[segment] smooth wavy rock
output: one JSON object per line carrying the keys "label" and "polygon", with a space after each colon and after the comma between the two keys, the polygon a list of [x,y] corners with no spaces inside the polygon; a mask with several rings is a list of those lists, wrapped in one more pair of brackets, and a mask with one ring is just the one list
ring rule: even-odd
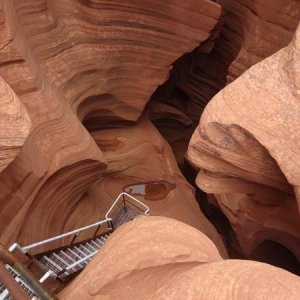
{"label": "smooth wavy rock", "polygon": [[[179,57],[198,46],[209,37],[221,13],[220,5],[207,0],[183,2],[173,0],[163,1],[135,0],[117,1],[93,0],[89,1],[73,0],[52,1],[42,0],[0,0],[0,69],[1,75],[26,107],[32,121],[32,132],[28,137],[18,157],[0,175],[0,221],[1,241],[6,244],[17,241],[24,245],[78,226],[83,223],[90,223],[99,217],[99,210],[95,209],[101,195],[106,189],[100,191],[97,202],[85,201],[84,195],[91,184],[101,177],[107,165],[102,152],[88,131],[132,124],[140,117],[147,102],[156,87],[167,79],[172,63]],[[113,146],[103,142],[104,150]],[[86,213],[78,214],[78,210]]]}
{"label": "smooth wavy rock", "polygon": [[[98,145],[102,150],[105,143],[106,149],[103,154],[108,166],[101,176],[95,183],[91,185],[81,201],[84,203],[91,203],[89,206],[94,208],[93,214],[90,214],[90,218],[97,220],[97,216],[101,215],[108,210],[114,200],[121,191],[126,191],[132,194],[150,207],[151,216],[164,216],[178,220],[196,228],[205,234],[214,242],[222,256],[226,259],[227,253],[224,244],[219,234],[202,213],[195,198],[195,190],[186,180],[178,167],[170,146],[162,137],[158,131],[148,119],[145,114],[134,126],[123,128],[117,128],[93,131],[92,136]],[[70,216],[68,224],[78,223],[83,211],[83,207],[78,207],[72,216]],[[133,186],[139,191],[139,194],[134,191]],[[141,192],[144,184],[145,193]],[[153,182],[158,183],[155,189]],[[81,218],[81,221],[86,221],[86,219]],[[168,187],[162,190],[162,186]],[[110,144],[110,149],[106,146]],[[131,191],[127,189],[131,186]]]}
{"label": "smooth wavy rock", "polygon": [[28,114],[27,110],[18,97],[9,86],[1,76],[0,78],[0,172],[18,155],[26,139],[30,132],[31,128],[31,121]]}
{"label": "smooth wavy rock", "polygon": [[288,45],[292,39],[300,18],[300,6],[299,2],[292,0],[273,0],[269,1],[253,0],[217,0],[216,2],[221,5],[224,12],[223,21],[219,26],[212,51],[208,51],[207,55],[202,54],[198,50],[178,61],[178,67],[175,64],[173,78],[178,88],[185,93],[188,98],[186,105],[186,112],[190,118],[197,121],[206,105],[215,94],[227,84],[239,77],[244,72],[252,66],[266,58],[282,48]]}
{"label": "smooth wavy rock", "polygon": [[238,245],[243,253],[251,254],[259,244],[267,240],[278,242],[286,247],[300,260],[300,220],[299,215],[300,199],[299,190],[300,178],[299,151],[300,131],[299,124],[300,110],[299,106],[300,72],[299,66],[300,52],[300,28],[298,27],[292,42],[286,47],[251,68],[215,96],[205,109],[197,129],[194,133],[188,149],[188,159],[199,171],[196,182],[199,187],[208,193],[214,194],[218,205],[229,220],[237,237]]}
{"label": "smooth wavy rock", "polygon": [[222,6],[223,14],[219,22],[214,28],[214,32],[206,43],[206,49],[204,45],[192,52],[181,57],[175,64],[169,80],[152,96],[153,100],[165,103],[180,110],[193,122],[188,126],[184,123],[179,123],[176,117],[159,114],[153,119],[155,123],[171,145],[179,163],[183,160],[190,138],[207,103],[223,88],[229,83],[237,78],[244,72],[252,66],[273,54],[290,43],[300,18],[300,2],[293,0],[273,0],[269,1],[253,0],[217,0],[216,2]]}
{"label": "smooth wavy rock", "polygon": [[262,299],[298,299],[300,290],[300,281],[298,277],[284,270],[269,265],[251,261],[239,260],[222,260],[214,245],[204,234],[185,224],[168,218],[156,217],[146,217],[131,221],[118,229],[108,240],[102,249],[81,274],[66,288],[59,295],[61,300],[78,299],[90,300],[94,299],[129,300],[148,299],[184,299],[188,300],[201,299],[213,300]]}

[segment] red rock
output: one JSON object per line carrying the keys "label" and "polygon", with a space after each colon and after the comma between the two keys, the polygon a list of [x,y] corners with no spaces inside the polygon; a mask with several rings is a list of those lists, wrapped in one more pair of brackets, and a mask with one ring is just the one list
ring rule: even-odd
{"label": "red rock", "polygon": [[7,167],[12,160],[18,155],[26,139],[30,132],[31,128],[31,122],[27,111],[17,95],[13,91],[5,81],[0,76],[0,135],[1,139],[0,148],[0,172]]}
{"label": "red rock", "polygon": [[[1,0],[0,29],[1,43],[0,70],[2,76],[27,109],[32,122],[32,130],[20,154],[0,176],[0,200],[0,217],[1,241],[7,245],[17,240],[23,245],[93,221],[105,212],[98,209],[101,196],[113,192],[105,187],[98,192],[97,200],[86,200],[85,196],[91,184],[104,176],[109,176],[110,165],[104,174],[107,164],[103,152],[124,147],[123,142],[116,143],[117,139],[108,144],[106,138],[99,142],[100,149],[88,131],[134,124],[141,115],[151,95],[158,85],[166,80],[175,60],[185,53],[191,51],[209,37],[221,14],[221,9],[218,4],[205,0],[180,3],[174,0],[160,2],[145,0],[137,2],[133,0],[119,1],[91,1]],[[192,205],[198,208],[193,195],[193,189],[189,187]],[[109,198],[110,202],[123,189],[118,189]],[[164,174],[155,172],[151,177],[155,180]],[[147,173],[151,174],[152,165],[148,165]],[[209,225],[216,236],[216,231]]]}
{"label": "red rock", "polygon": [[[96,257],[82,273],[58,296],[62,299],[71,299],[75,297],[78,299],[92,299],[99,295],[110,295],[115,299],[141,299],[142,295],[153,295],[162,283],[160,271],[173,269],[175,273],[178,266],[189,267],[212,261],[222,260],[214,244],[201,232],[181,222],[172,219],[159,217],[144,217],[132,221],[122,226],[110,237],[105,245]],[[134,273],[140,273],[139,280],[134,280],[135,284],[129,284],[124,287],[124,281],[128,280],[132,276],[136,279]],[[151,272],[159,276],[160,284],[152,278]],[[120,290],[123,290],[123,295],[120,294]]]}
{"label": "red rock", "polygon": [[239,260],[222,260],[212,242],[204,235],[193,228],[172,219],[157,217],[147,217],[134,220],[118,229],[108,240],[100,252],[77,278],[65,289],[59,295],[60,299],[66,300],[75,298],[79,300],[102,299],[101,297],[107,297],[107,299],[133,300],[138,299],[206,299],[210,300],[223,299],[271,299],[298,299],[300,288],[300,282],[298,277],[284,270],[265,264],[251,261]]}
{"label": "red rock", "polygon": [[[93,215],[87,214],[88,218],[97,220],[100,214],[106,212],[119,193],[124,190],[132,194],[150,207],[150,212],[152,216],[163,216],[176,219],[196,228],[205,234],[215,243],[223,257],[228,257],[222,240],[215,229],[202,213],[195,198],[194,189],[185,179],[177,165],[173,154],[170,147],[146,116],[143,116],[135,126],[130,127],[93,131],[92,136],[96,142],[110,139],[113,141],[117,140],[123,145],[122,148],[105,150],[104,157],[108,167],[94,184],[90,186],[88,192],[80,201],[84,203],[90,203],[90,207],[94,207],[94,211]],[[70,224],[75,224],[79,222],[88,222],[87,218],[80,218],[83,209],[79,207],[69,220]],[[139,184],[147,183],[144,188],[146,192],[140,194],[128,191],[127,188]],[[166,186],[166,189],[162,189],[156,190],[153,186],[154,182],[159,183],[158,187]]]}
{"label": "red rock", "polygon": [[[299,2],[292,0],[273,0],[269,1],[253,0],[220,0],[215,1],[222,6],[223,14],[221,21],[216,25],[210,39],[206,41],[207,50],[203,44],[194,51],[185,55],[176,62],[172,71],[170,78],[153,96],[153,100],[165,103],[180,110],[190,122],[189,126],[173,115],[158,114],[153,119],[155,123],[171,145],[179,163],[182,163],[191,136],[206,105],[224,86],[237,78],[252,66],[276,52],[289,44],[295,31],[300,18],[300,7]],[[182,147],[177,147],[179,142]]]}
{"label": "red rock", "polygon": [[293,40],[288,47],[284,48],[251,68],[215,96],[207,106],[189,145],[188,158],[194,166],[201,170],[197,177],[197,185],[208,193],[214,193],[218,204],[231,223],[243,253],[250,254],[261,243],[266,240],[272,240],[285,246],[300,259],[299,232],[300,227],[299,210],[299,197],[297,187],[299,183],[298,161],[297,156],[299,145],[298,127],[299,111],[298,79],[299,73],[297,61],[300,57],[299,46],[299,27]]}

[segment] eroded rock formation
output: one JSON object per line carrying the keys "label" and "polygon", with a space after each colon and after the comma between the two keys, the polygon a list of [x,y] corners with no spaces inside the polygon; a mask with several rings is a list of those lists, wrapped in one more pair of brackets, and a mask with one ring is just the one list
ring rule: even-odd
{"label": "eroded rock formation", "polygon": [[[160,87],[152,97],[154,107],[159,102],[163,102],[166,106],[162,112],[156,114],[153,118],[154,122],[171,145],[179,163],[183,165],[184,154],[192,134],[196,127],[200,116],[206,105],[216,93],[220,91],[226,84],[233,81],[249,68],[287,45],[291,40],[300,18],[300,6],[298,1],[290,0],[273,0],[269,1],[253,0],[217,0],[216,2],[222,6],[223,15],[215,29],[214,33],[206,43],[206,52],[201,48],[185,55],[176,62],[172,71],[170,78],[164,85]],[[178,113],[173,113],[176,108]]]}
{"label": "eroded rock formation", "polygon": [[[202,233],[183,223],[168,218],[156,217],[148,217],[135,220],[122,226],[110,237],[102,250],[87,267],[59,296],[62,300],[75,299],[118,299],[122,300],[129,299],[205,299],[209,300],[230,299],[298,299],[300,288],[300,282],[298,277],[284,270],[269,265],[251,261],[227,260],[222,260],[214,244]],[[271,284],[272,288],[266,288]]]}
{"label": "eroded rock formation", "polygon": [[[0,217],[1,241],[8,244],[16,240],[23,245],[99,219],[106,199],[112,200],[127,185],[147,180],[161,180],[175,173],[170,183],[186,187],[186,194],[170,192],[171,198],[179,197],[174,205],[172,216],[188,220],[196,226],[206,222],[222,247],[220,238],[210,224],[194,211],[198,209],[193,196],[193,190],[185,181],[174,163],[159,169],[149,160],[156,152],[155,147],[149,147],[151,143],[159,145],[158,151],[168,151],[155,160],[157,165],[172,158],[172,152],[163,143],[159,134],[146,133],[152,138],[144,142],[138,135],[146,134],[140,130],[136,137],[140,144],[132,144],[136,148],[126,156],[126,142],[134,137],[135,133],[124,134],[123,141],[118,142],[118,131],[109,133],[117,137],[112,141],[105,132],[95,132],[92,137],[88,130],[117,127],[133,124],[140,117],[147,102],[156,87],[167,79],[172,63],[179,57],[193,49],[209,38],[221,15],[221,6],[211,1],[194,1],[183,3],[173,0],[165,2],[153,1],[88,1],[2,0],[1,5],[1,33],[6,44],[1,48],[0,73],[26,107],[32,122],[32,129],[18,157],[0,175]],[[108,186],[95,181],[110,182],[108,178],[114,178],[124,170],[120,180],[124,184]],[[115,147],[123,147],[111,161],[108,150]],[[86,191],[93,189],[92,182],[101,187],[95,194]],[[161,213],[169,201],[166,193],[166,202],[161,202]],[[139,151],[147,152],[147,159],[142,155]],[[135,171],[126,174],[126,167]],[[121,161],[122,156],[128,157],[128,161]],[[145,164],[136,169],[137,162]],[[178,207],[182,207],[183,213],[181,217]],[[183,199],[190,203],[186,208]],[[192,216],[188,214],[192,207]],[[100,137],[100,144],[95,142]]]}
{"label": "eroded rock formation", "polygon": [[0,136],[1,140],[0,145],[0,172],[9,165],[9,164],[19,153],[31,129],[31,122],[28,114],[26,109],[18,97],[4,80],[0,76]]}
{"label": "eroded rock formation", "polygon": [[[147,116],[142,116],[139,122],[134,126],[127,128],[123,128],[94,131],[92,136],[101,149],[104,142],[107,146],[109,140],[111,145],[118,145],[104,151],[104,157],[108,164],[108,168],[104,172],[102,176],[91,186],[85,198],[98,206],[99,213],[107,211],[111,204],[113,199],[118,195],[119,191],[125,190],[128,186],[137,185],[144,186],[145,191],[144,195],[139,195],[133,192],[128,191],[149,206],[151,211],[151,215],[165,216],[179,220],[196,228],[205,234],[214,241],[223,257],[228,256],[219,235],[207,220],[201,212],[195,199],[194,188],[188,183],[181,173],[177,165],[171,149],[167,142],[162,138],[158,131],[148,119]],[[156,188],[153,182],[157,182],[156,186],[161,188]],[[80,210],[79,209],[77,220],[79,219]],[[101,193],[101,201],[98,200]],[[161,187],[165,185],[165,190]]]}
{"label": "eroded rock formation", "polygon": [[299,206],[299,139],[299,85],[300,71],[298,61],[300,57],[300,28],[298,28],[292,42],[285,48],[251,68],[215,96],[205,109],[198,127],[193,136],[189,147],[188,158],[199,171],[196,182],[199,187],[207,193],[214,194],[216,203],[228,218],[237,237],[240,249],[243,253],[250,254],[261,243],[266,240],[275,241],[287,247],[300,260],[300,254],[299,232],[300,227]]}
{"label": "eroded rock formation", "polygon": [[151,215],[169,217],[138,219],[120,228],[84,272],[60,295],[63,299],[164,299],[168,296],[172,299],[248,299],[261,298],[271,282],[272,288],[266,297],[281,297],[285,299],[297,299],[300,289],[298,277],[274,267],[250,261],[222,261],[228,257],[221,237],[200,210],[195,199],[195,190],[184,178],[174,158],[182,167],[188,142],[206,105],[217,92],[230,82],[207,106],[190,143],[188,158],[198,172],[196,184],[209,195],[209,205],[226,216],[231,246],[248,257],[268,257],[268,247],[286,246],[300,261],[299,170],[299,87],[300,29],[289,46],[272,55],[290,42],[300,16],[299,1],[221,0],[162,1],[146,0],[107,1],[103,0],[0,0],[0,224],[0,241],[7,245],[15,241],[23,245],[100,220],[120,191],[126,191],[142,200],[150,207]]}

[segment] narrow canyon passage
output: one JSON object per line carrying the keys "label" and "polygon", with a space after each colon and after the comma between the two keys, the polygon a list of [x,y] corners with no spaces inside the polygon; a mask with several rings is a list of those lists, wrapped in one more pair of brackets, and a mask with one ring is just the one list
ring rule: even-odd
{"label": "narrow canyon passage", "polygon": [[[297,299],[300,289],[300,276],[299,141],[299,114],[300,4],[298,0],[193,0],[189,1],[125,0],[0,0],[0,241],[6,248],[15,243],[26,245],[86,226],[102,219],[120,193],[128,193],[150,208],[150,217],[135,219],[115,230],[89,265],[57,295],[58,299],[165,299],[169,296],[173,299],[207,299],[267,299],[275,295],[288,299]],[[56,240],[56,248],[66,246],[67,239]],[[77,241],[89,239],[88,234],[82,234]],[[269,286],[270,293],[266,295],[265,286]]]}

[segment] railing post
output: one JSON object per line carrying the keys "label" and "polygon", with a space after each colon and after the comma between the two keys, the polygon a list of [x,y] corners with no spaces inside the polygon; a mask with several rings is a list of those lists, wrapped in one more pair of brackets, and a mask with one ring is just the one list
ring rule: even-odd
{"label": "railing post", "polygon": [[29,298],[28,296],[22,288],[17,282],[14,278],[9,272],[6,268],[4,264],[0,261],[0,278],[2,282],[7,289],[9,293],[13,298],[14,299],[25,300],[29,300]]}
{"label": "railing post", "polygon": [[99,225],[98,225],[95,232],[93,236],[95,238],[96,237],[99,230],[101,228],[101,224]]}
{"label": "railing post", "polygon": [[70,244],[70,245],[74,245],[73,244],[78,236],[80,232],[79,232],[75,233],[75,234]]}
{"label": "railing post", "polygon": [[0,245],[0,260],[4,263],[9,265],[17,271],[28,285],[41,299],[46,300],[52,300],[57,299],[55,295],[48,293],[40,283],[40,282],[35,279],[35,278],[25,266],[16,260],[16,259],[1,243]]}
{"label": "railing post", "polygon": [[108,220],[108,224],[111,228],[113,232],[114,230],[114,226],[112,220],[110,220],[109,222]]}
{"label": "railing post", "polygon": [[123,205],[125,206],[126,201],[125,194],[122,195],[123,199]]}
{"label": "railing post", "polygon": [[125,194],[122,195],[123,199],[123,207],[125,212],[127,212],[126,201],[126,199]]}

